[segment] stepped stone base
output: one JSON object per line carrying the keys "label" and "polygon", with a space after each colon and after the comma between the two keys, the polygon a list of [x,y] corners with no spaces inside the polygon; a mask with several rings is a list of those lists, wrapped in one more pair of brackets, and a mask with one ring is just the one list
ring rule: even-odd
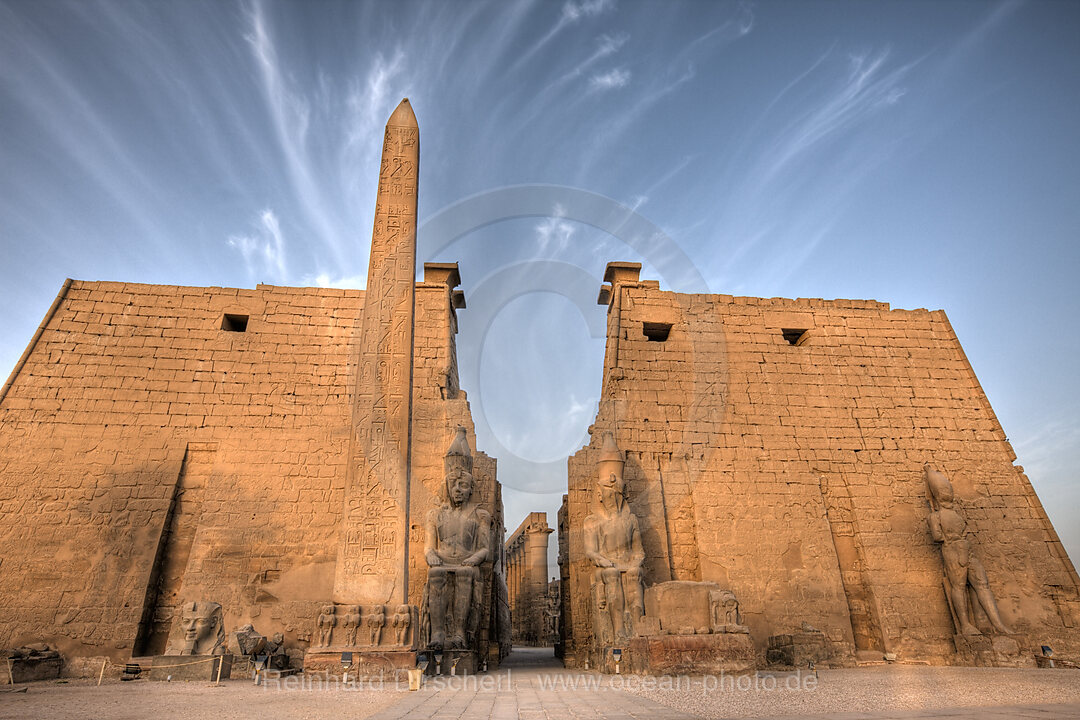
{"label": "stepped stone base", "polygon": [[12,680],[16,683],[22,683],[35,681],[55,679],[59,677],[63,661],[61,657],[52,657],[48,658],[12,658],[0,662],[10,662],[11,677],[8,676],[7,667],[0,666],[0,684],[8,684]]}
{"label": "stepped stone base", "polygon": [[753,642],[747,633],[718,633],[712,634],[678,635],[657,635],[631,638],[623,648],[617,669],[612,648],[605,648],[602,656],[595,656],[595,667],[603,673],[627,673],[653,675],[743,674],[753,672],[756,667],[756,655]]}
{"label": "stepped stone base", "polygon": [[[399,649],[378,650],[374,649],[352,651],[352,663],[348,670],[349,677],[354,679],[369,678],[404,678],[408,669],[416,667],[418,654],[415,650]],[[308,674],[326,674],[332,676],[342,676],[345,671],[342,661],[342,651],[331,651],[321,648],[317,650],[310,650],[305,654],[303,662],[303,673]]]}
{"label": "stepped stone base", "polygon": [[811,662],[818,664],[828,659],[831,655],[828,643],[823,633],[819,632],[803,632],[772,636],[768,639],[768,648],[766,652],[766,660],[769,665],[790,666],[804,669]]}
{"label": "stepped stone base", "polygon": [[1036,667],[1036,660],[1033,653],[1023,651],[1022,640],[1019,636],[997,635],[992,636],[982,635],[968,635],[956,634],[954,640],[958,655],[964,664],[987,667]]}
{"label": "stepped stone base", "polygon": [[447,650],[442,653],[441,663],[436,663],[433,657],[433,653],[429,651],[421,653],[429,662],[424,674],[429,676],[440,675],[448,676],[452,674],[460,676],[465,675],[473,675],[477,673],[480,665],[478,652],[466,650]]}

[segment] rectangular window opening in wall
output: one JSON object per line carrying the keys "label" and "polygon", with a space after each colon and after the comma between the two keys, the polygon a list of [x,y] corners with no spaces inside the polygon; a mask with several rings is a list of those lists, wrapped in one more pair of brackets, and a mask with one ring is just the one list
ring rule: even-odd
{"label": "rectangular window opening in wall", "polygon": [[246,332],[248,323],[248,315],[232,314],[226,313],[223,318],[221,328],[223,330],[233,332]]}
{"label": "rectangular window opening in wall", "polygon": [[670,323],[647,322],[643,322],[643,334],[649,341],[656,342],[663,342],[667,340],[672,326]]}
{"label": "rectangular window opening in wall", "polygon": [[785,340],[792,345],[798,346],[804,342],[807,336],[808,330],[806,329],[794,329],[784,328],[781,331]]}

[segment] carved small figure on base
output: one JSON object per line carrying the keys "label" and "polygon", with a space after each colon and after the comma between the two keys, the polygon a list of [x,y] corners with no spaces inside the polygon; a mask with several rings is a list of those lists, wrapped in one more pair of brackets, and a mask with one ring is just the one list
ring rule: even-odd
{"label": "carved small figure on base", "polygon": [[731,590],[711,590],[709,594],[711,625],[711,633],[739,633],[748,632],[748,628],[743,625],[738,600]]}
{"label": "carved small figure on base", "polygon": [[606,431],[603,438],[598,473],[597,497],[593,513],[584,520],[585,555],[595,565],[594,582],[597,612],[609,615],[614,642],[632,636],[634,626],[644,614],[642,567],[644,558],[638,521],[627,505],[623,477],[623,459],[611,433]]}
{"label": "carved small figure on base", "polygon": [[929,518],[929,527],[934,540],[942,544],[942,554],[945,568],[948,597],[960,633],[964,635],[977,635],[981,634],[972,621],[968,599],[968,586],[973,589],[978,603],[982,608],[994,629],[1003,634],[1011,634],[1011,630],[1001,620],[985,569],[974,552],[966,533],[966,523],[963,517],[954,507],[954,493],[952,485],[945,475],[926,464],[924,468],[924,476],[931,493],[931,512]]}
{"label": "carved small figure on base", "polygon": [[381,641],[382,630],[385,624],[385,609],[383,605],[377,605],[372,607],[372,612],[366,616],[366,622],[369,632],[369,644],[373,646],[378,646]]}
{"label": "carved small figure on base", "polygon": [[454,439],[444,459],[445,467],[446,500],[442,505],[429,511],[426,520],[425,557],[429,567],[426,593],[428,622],[430,626],[429,648],[464,649],[468,647],[467,630],[471,629],[470,616],[477,608],[481,586],[479,567],[488,557],[491,532],[491,517],[489,512],[473,502],[472,458],[463,427],[458,426]]}
{"label": "carved small figure on base", "polygon": [[317,647],[328,647],[331,641],[333,630],[337,623],[337,619],[335,613],[335,607],[332,603],[324,606],[317,620],[318,636]]}
{"label": "carved small figure on base", "polygon": [[397,610],[392,618],[392,622],[395,632],[395,641],[397,645],[404,646],[408,644],[411,621],[411,608],[408,604],[403,604],[398,606]]}
{"label": "carved small figure on base", "polygon": [[361,610],[360,606],[349,606],[346,613],[342,619],[342,626],[345,631],[345,645],[351,647],[356,645],[356,640],[357,630],[361,622]]}

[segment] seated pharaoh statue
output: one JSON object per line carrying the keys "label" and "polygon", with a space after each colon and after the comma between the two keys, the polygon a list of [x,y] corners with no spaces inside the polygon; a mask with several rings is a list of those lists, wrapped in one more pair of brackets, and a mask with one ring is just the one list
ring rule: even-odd
{"label": "seated pharaoh statue", "polygon": [[[627,504],[623,476],[623,458],[610,431],[604,433],[598,466],[597,491],[592,513],[584,521],[585,556],[596,566],[593,583],[596,608],[593,616],[597,626],[597,636],[613,642],[635,636],[635,625],[644,614],[642,567],[644,557],[638,521]],[[610,622],[610,638],[607,632]]]}
{"label": "seated pharaoh statue", "polygon": [[425,598],[429,637],[427,645],[430,649],[468,649],[475,634],[482,594],[482,582],[479,567],[489,557],[491,537],[491,515],[473,499],[472,457],[463,427],[459,426],[444,459],[446,497],[442,505],[429,511],[426,520],[425,558],[429,567]]}

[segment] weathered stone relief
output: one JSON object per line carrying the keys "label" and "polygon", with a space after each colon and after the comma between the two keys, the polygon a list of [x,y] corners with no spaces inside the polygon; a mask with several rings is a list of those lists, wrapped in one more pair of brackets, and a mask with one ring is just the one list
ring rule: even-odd
{"label": "weathered stone relief", "polygon": [[335,613],[336,609],[333,604],[324,605],[317,619],[317,634],[318,640],[315,646],[322,647],[329,647],[332,639],[333,630],[338,621]]}
{"label": "weathered stone relief", "polygon": [[393,616],[391,622],[395,632],[395,643],[400,646],[405,646],[409,644],[410,636],[410,631],[412,624],[412,617],[411,606],[402,604],[398,606],[396,611]]}
{"label": "weathered stone relief", "polygon": [[[311,649],[323,653],[379,647],[386,648],[407,648],[412,646],[412,630],[416,625],[416,607],[408,604],[399,604],[393,613],[389,613],[385,605],[368,606],[327,604],[321,607],[315,621],[315,639]],[[393,628],[393,636],[383,634],[385,628]]]}
{"label": "weathered stone relief", "polygon": [[356,605],[347,607],[347,611],[342,620],[342,626],[345,631],[345,644],[353,647],[356,643],[357,630],[361,622],[361,607]]}
{"label": "weathered stone relief", "polygon": [[378,646],[381,640],[383,628],[385,624],[385,609],[383,605],[375,605],[365,619],[369,634],[369,644],[373,646]]}
{"label": "weathered stone relief", "polygon": [[711,629],[712,633],[748,633],[749,629],[742,623],[742,619],[739,609],[739,603],[734,593],[729,590],[709,590]]}

